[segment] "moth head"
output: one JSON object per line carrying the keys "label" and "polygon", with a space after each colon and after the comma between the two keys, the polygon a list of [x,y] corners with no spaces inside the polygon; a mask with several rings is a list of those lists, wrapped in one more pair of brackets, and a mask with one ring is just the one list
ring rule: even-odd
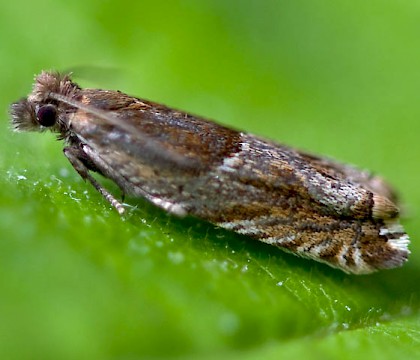
{"label": "moth head", "polygon": [[26,99],[23,99],[18,102],[12,104],[10,108],[11,120],[12,126],[15,131],[43,131],[48,129],[54,130],[58,120],[58,113],[57,106],[51,103],[34,104]]}
{"label": "moth head", "polygon": [[32,91],[29,96],[11,105],[10,110],[11,120],[12,126],[15,131],[43,131],[47,129],[54,131],[60,131],[60,127],[63,127],[59,115],[67,106],[55,97],[59,96],[72,99],[76,97],[80,89],[77,84],[73,83],[70,79],[69,75],[62,75],[58,73],[44,71],[36,77]]}

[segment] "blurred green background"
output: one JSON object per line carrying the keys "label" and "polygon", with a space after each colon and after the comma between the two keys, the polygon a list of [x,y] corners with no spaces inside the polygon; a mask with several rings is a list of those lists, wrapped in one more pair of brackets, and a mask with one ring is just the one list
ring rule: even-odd
{"label": "blurred green background", "polygon": [[[420,4],[417,0],[347,1],[341,0],[191,1],[17,1],[0,3],[1,124],[0,139],[0,359],[111,359],[168,358],[248,359],[289,357],[359,359],[413,358],[420,353],[420,253],[418,219],[420,208],[419,166]],[[80,85],[117,89],[218,120],[223,123],[317,153],[328,155],[383,174],[400,192],[407,218],[403,222],[412,240],[410,261],[402,268],[365,276],[350,276],[311,261],[301,260],[274,248],[228,232],[201,221],[173,218],[141,200],[128,219],[121,219],[88,184],[83,183],[62,154],[62,145],[49,134],[12,134],[9,128],[7,105],[30,92],[33,76],[43,69],[74,70]],[[104,183],[118,195],[118,190],[108,182]]]}

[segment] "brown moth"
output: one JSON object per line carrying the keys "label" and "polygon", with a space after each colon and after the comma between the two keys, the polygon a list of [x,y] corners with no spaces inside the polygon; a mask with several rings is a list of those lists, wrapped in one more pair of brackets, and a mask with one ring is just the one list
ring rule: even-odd
{"label": "brown moth", "polygon": [[400,266],[407,260],[409,239],[398,219],[399,211],[395,204],[394,192],[381,178],[351,166],[305,153],[171,108],[114,91],[81,88],[66,75],[43,71],[36,79],[30,96],[11,105],[12,126],[18,131],[40,131],[49,130],[58,134],[58,138],[65,141],[64,154],[82,178],[89,181],[121,215],[125,208],[116,198],[91,176],[90,172],[97,172],[114,181],[125,193],[144,198],[171,213],[180,216],[191,215],[283,249],[297,255],[319,261],[349,273],[362,274]]}

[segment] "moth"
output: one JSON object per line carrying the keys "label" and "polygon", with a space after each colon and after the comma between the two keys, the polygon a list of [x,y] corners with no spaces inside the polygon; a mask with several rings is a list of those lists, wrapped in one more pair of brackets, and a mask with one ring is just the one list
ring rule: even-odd
{"label": "moth", "polygon": [[170,108],[160,104],[127,95],[118,91],[95,89],[82,89],[69,76],[53,72],[42,72],[36,79],[30,96],[10,105],[12,127],[17,131],[50,131],[58,134],[58,139],[65,141],[64,154],[81,177],[91,183],[120,214],[124,213],[124,205],[90,174],[96,172],[115,182],[124,193],[143,198],[177,216],[189,215],[204,219],[219,226],[281,248],[296,255],[322,262],[348,273],[364,274],[383,269],[399,267],[407,260],[409,239],[398,219],[399,212],[394,191],[382,178],[327,158],[316,156]]}

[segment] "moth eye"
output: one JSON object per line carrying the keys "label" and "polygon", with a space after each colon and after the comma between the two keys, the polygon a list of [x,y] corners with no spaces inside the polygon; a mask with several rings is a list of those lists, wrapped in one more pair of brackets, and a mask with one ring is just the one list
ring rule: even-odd
{"label": "moth eye", "polygon": [[40,107],[37,111],[37,117],[38,121],[41,125],[45,127],[49,127],[53,126],[56,122],[57,115],[57,111],[56,106],[55,106],[51,104],[47,104]]}

